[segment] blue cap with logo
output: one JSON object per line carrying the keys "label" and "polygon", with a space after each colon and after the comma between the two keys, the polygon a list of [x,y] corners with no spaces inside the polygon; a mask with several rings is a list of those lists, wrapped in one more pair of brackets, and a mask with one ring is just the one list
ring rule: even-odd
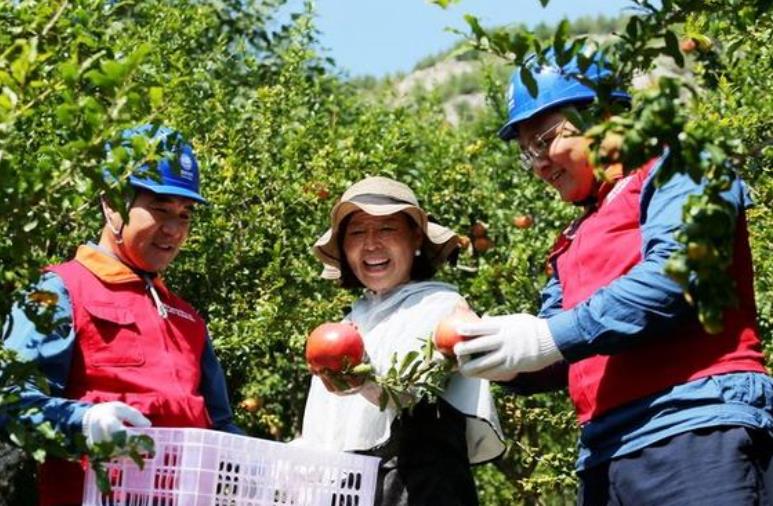
{"label": "blue cap with logo", "polygon": [[[597,96],[595,91],[575,78],[575,74],[583,74],[588,80],[597,81],[610,75],[611,71],[599,57],[592,62],[585,72],[581,72],[576,57],[562,67],[555,63],[554,52],[547,53],[549,64],[544,66],[538,66],[534,58],[527,64],[532,71],[532,75],[538,87],[537,97],[532,97],[522,79],[518,68],[511,76],[507,94],[508,118],[506,123],[499,131],[500,139],[511,140],[518,135],[518,124],[543,112],[574,103],[586,103],[591,101]],[[627,92],[621,89],[615,89],[611,94],[612,98],[629,102],[631,98]]]}
{"label": "blue cap with logo", "polygon": [[198,162],[191,147],[179,133],[167,127],[152,125],[144,125],[123,131],[122,138],[126,146],[133,137],[143,135],[159,141],[160,148],[175,155],[171,160],[167,157],[158,160],[155,165],[156,174],[151,177],[147,174],[152,169],[150,165],[144,164],[133,171],[129,178],[131,186],[162,195],[185,197],[201,203],[208,203],[200,194],[200,179]]}

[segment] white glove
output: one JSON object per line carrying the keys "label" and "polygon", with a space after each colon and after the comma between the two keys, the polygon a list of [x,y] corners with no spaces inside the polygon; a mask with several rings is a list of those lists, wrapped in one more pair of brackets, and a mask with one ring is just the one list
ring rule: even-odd
{"label": "white glove", "polygon": [[457,343],[454,347],[454,352],[458,357],[461,373],[466,376],[473,376],[495,381],[510,381],[519,373],[537,371],[563,359],[550,332],[547,321],[528,314],[505,315],[507,316],[485,317],[480,322],[460,325],[458,329],[459,333],[465,336],[481,336]]}
{"label": "white glove", "polygon": [[120,401],[113,401],[94,405],[87,409],[84,415],[82,424],[83,432],[87,439],[88,445],[110,440],[115,433],[126,430],[125,422],[135,427],[150,427],[151,423],[140,411]]}

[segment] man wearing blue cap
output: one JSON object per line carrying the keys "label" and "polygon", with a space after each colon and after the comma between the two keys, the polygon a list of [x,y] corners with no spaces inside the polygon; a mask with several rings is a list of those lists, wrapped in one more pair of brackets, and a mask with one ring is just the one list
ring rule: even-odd
{"label": "man wearing blue cap", "polygon": [[[199,167],[191,148],[177,133],[162,127],[145,126],[125,132],[124,139],[127,149],[134,135],[150,136],[165,156],[153,165],[146,164],[134,171],[129,180],[133,194],[129,197],[128,220],[102,200],[105,222],[98,245],[91,243],[80,246],[73,261],[48,267],[36,289],[57,295],[54,331],[42,334],[19,307],[13,308],[11,332],[5,346],[16,350],[24,359],[37,361],[49,384],[50,396],[30,385],[21,395],[24,403],[41,409],[34,421],[48,421],[67,435],[84,434],[88,444],[109,440],[113,434],[130,426],[199,427],[239,433],[233,422],[223,372],[214,354],[205,323],[195,310],[166,287],[159,274],[174,260],[187,237],[195,205],[206,202],[199,192]],[[39,496],[41,506],[81,504],[84,470],[76,464],[50,458],[39,469]]]}
{"label": "man wearing blue cap", "polygon": [[[567,118],[565,108],[582,108],[595,99],[595,92],[572,76],[579,71],[574,61],[562,69],[554,64],[533,69],[539,93],[533,98],[515,71],[509,90],[509,119],[499,133],[504,140],[518,139],[523,166],[558,191],[562,200],[584,207],[584,214],[563,231],[549,255],[553,273],[542,294],[542,306],[537,316],[522,314],[492,317],[460,329],[466,335],[480,337],[455,345],[462,373],[505,383],[516,393],[525,394],[568,387],[581,429],[577,467],[581,483],[579,504],[692,505],[773,505],[773,380],[766,374],[756,320],[752,267],[745,216],[748,199],[743,183],[737,178],[723,197],[736,208],[734,260],[729,272],[736,284],[738,306],[725,311],[723,331],[711,336],[701,327],[694,309],[688,305],[680,287],[663,272],[670,255],[682,247],[673,236],[682,226],[682,209],[688,196],[703,190],[686,175],[676,175],[657,188],[654,179],[667,153],[624,176],[618,164],[600,168],[607,177],[597,180],[588,155],[589,142]],[[610,73],[596,61],[584,74],[594,81]],[[617,89],[611,97],[627,102],[631,97]]]}

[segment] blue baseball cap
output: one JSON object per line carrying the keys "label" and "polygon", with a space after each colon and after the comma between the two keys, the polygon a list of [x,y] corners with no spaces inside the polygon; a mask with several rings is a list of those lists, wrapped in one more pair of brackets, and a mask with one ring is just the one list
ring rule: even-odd
{"label": "blue baseball cap", "polygon": [[[191,146],[183,139],[182,135],[168,127],[146,124],[122,132],[122,145],[131,150],[131,139],[140,135],[146,136],[159,141],[159,147],[165,151],[173,154],[173,159],[165,158],[159,159],[152,168],[149,164],[144,164],[133,171],[129,178],[129,182],[131,186],[158,194],[188,198],[200,203],[208,203],[200,193],[200,174],[197,160]],[[156,173],[153,178],[148,175],[153,169]]]}

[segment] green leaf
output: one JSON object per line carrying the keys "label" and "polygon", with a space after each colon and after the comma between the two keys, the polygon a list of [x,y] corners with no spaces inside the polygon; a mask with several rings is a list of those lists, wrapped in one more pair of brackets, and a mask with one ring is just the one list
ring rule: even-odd
{"label": "green leaf", "polygon": [[164,92],[163,88],[155,86],[150,88],[148,94],[151,105],[154,109],[160,108],[163,104]]}
{"label": "green leaf", "polygon": [[127,442],[128,435],[126,430],[121,430],[116,432],[112,436],[112,441],[115,445],[120,446],[125,446]]}
{"label": "green leaf", "polygon": [[24,224],[23,228],[24,232],[30,232],[35,229],[38,225],[38,219],[34,219]]}
{"label": "green leaf", "polygon": [[486,36],[485,30],[481,27],[479,23],[478,18],[469,14],[465,14],[464,17],[465,21],[467,22],[476,38],[480,39]]}
{"label": "green leaf", "polygon": [[405,375],[406,377],[411,378],[415,377],[416,374],[418,370],[422,365],[423,361],[421,360],[418,360],[414,361],[410,368]]}
{"label": "green leaf", "polygon": [[104,494],[109,493],[111,489],[108,476],[106,470],[101,466],[97,467],[94,467],[97,485],[100,491]]}
{"label": "green leaf", "polygon": [[7,86],[12,86],[15,84],[10,74],[4,70],[0,70],[0,84]]}
{"label": "green leaf", "polygon": [[419,356],[419,352],[414,350],[406,354],[403,358],[399,367],[399,374],[401,375],[405,372],[407,368],[417,360]]}
{"label": "green leaf", "polygon": [[33,451],[32,451],[31,455],[35,461],[39,463],[43,463],[44,462],[46,457],[46,453],[45,449],[41,448],[38,448]]}
{"label": "green leaf", "polygon": [[635,16],[631,16],[628,21],[625,28],[626,34],[629,38],[629,39],[633,40],[637,39],[639,31],[639,24],[641,21],[639,17]]}
{"label": "green leaf", "polygon": [[84,77],[90,81],[94,85],[98,87],[109,87],[113,82],[103,73],[95,69],[93,69],[84,73]]}
{"label": "green leaf", "polygon": [[581,73],[585,74],[593,61],[592,55],[586,55],[580,51],[576,56],[576,60],[578,68]]}
{"label": "green leaf", "polygon": [[437,5],[444,9],[445,9],[452,4],[460,3],[458,2],[461,0],[430,0],[430,3],[433,4]]}
{"label": "green leaf", "polygon": [[70,84],[74,83],[77,79],[78,75],[78,66],[75,62],[69,61],[65,61],[59,65],[58,69],[61,76],[63,80]]}
{"label": "green leaf", "polygon": [[531,43],[533,37],[529,34],[522,31],[517,31],[511,34],[509,43],[510,49],[516,56],[515,60],[517,64],[521,63],[526,54],[529,50]]}
{"label": "green leaf", "polygon": [[664,37],[665,41],[665,47],[667,54],[673,58],[676,64],[680,67],[684,67],[684,57],[680,49],[678,39],[675,33],[671,30],[667,30]]}
{"label": "green leaf", "polygon": [[106,60],[100,63],[100,67],[103,73],[111,82],[116,83],[121,81],[127,73],[128,66],[120,62],[113,60]]}
{"label": "green leaf", "polygon": [[565,17],[559,24],[555,31],[553,43],[553,47],[556,57],[557,62],[562,66],[566,63],[559,62],[565,58],[566,50],[566,42],[569,35],[570,23]]}
{"label": "green leaf", "polygon": [[379,407],[380,411],[384,411],[386,408],[389,402],[389,394],[385,388],[382,388],[382,390],[379,396]]}
{"label": "green leaf", "polygon": [[0,108],[4,109],[7,111],[13,110],[14,106],[14,105],[9,97],[5,94],[1,94],[0,97]]}
{"label": "green leaf", "polygon": [[521,80],[526,87],[529,93],[532,97],[536,98],[538,94],[538,86],[535,80],[531,71],[527,66],[523,66],[520,70],[520,76]]}
{"label": "green leaf", "polygon": [[[574,107],[569,107],[562,109],[562,113],[567,119],[570,123],[582,131],[585,131],[587,128],[587,124],[586,120],[580,111],[579,111]],[[585,133],[590,136],[594,133],[589,131]]]}

